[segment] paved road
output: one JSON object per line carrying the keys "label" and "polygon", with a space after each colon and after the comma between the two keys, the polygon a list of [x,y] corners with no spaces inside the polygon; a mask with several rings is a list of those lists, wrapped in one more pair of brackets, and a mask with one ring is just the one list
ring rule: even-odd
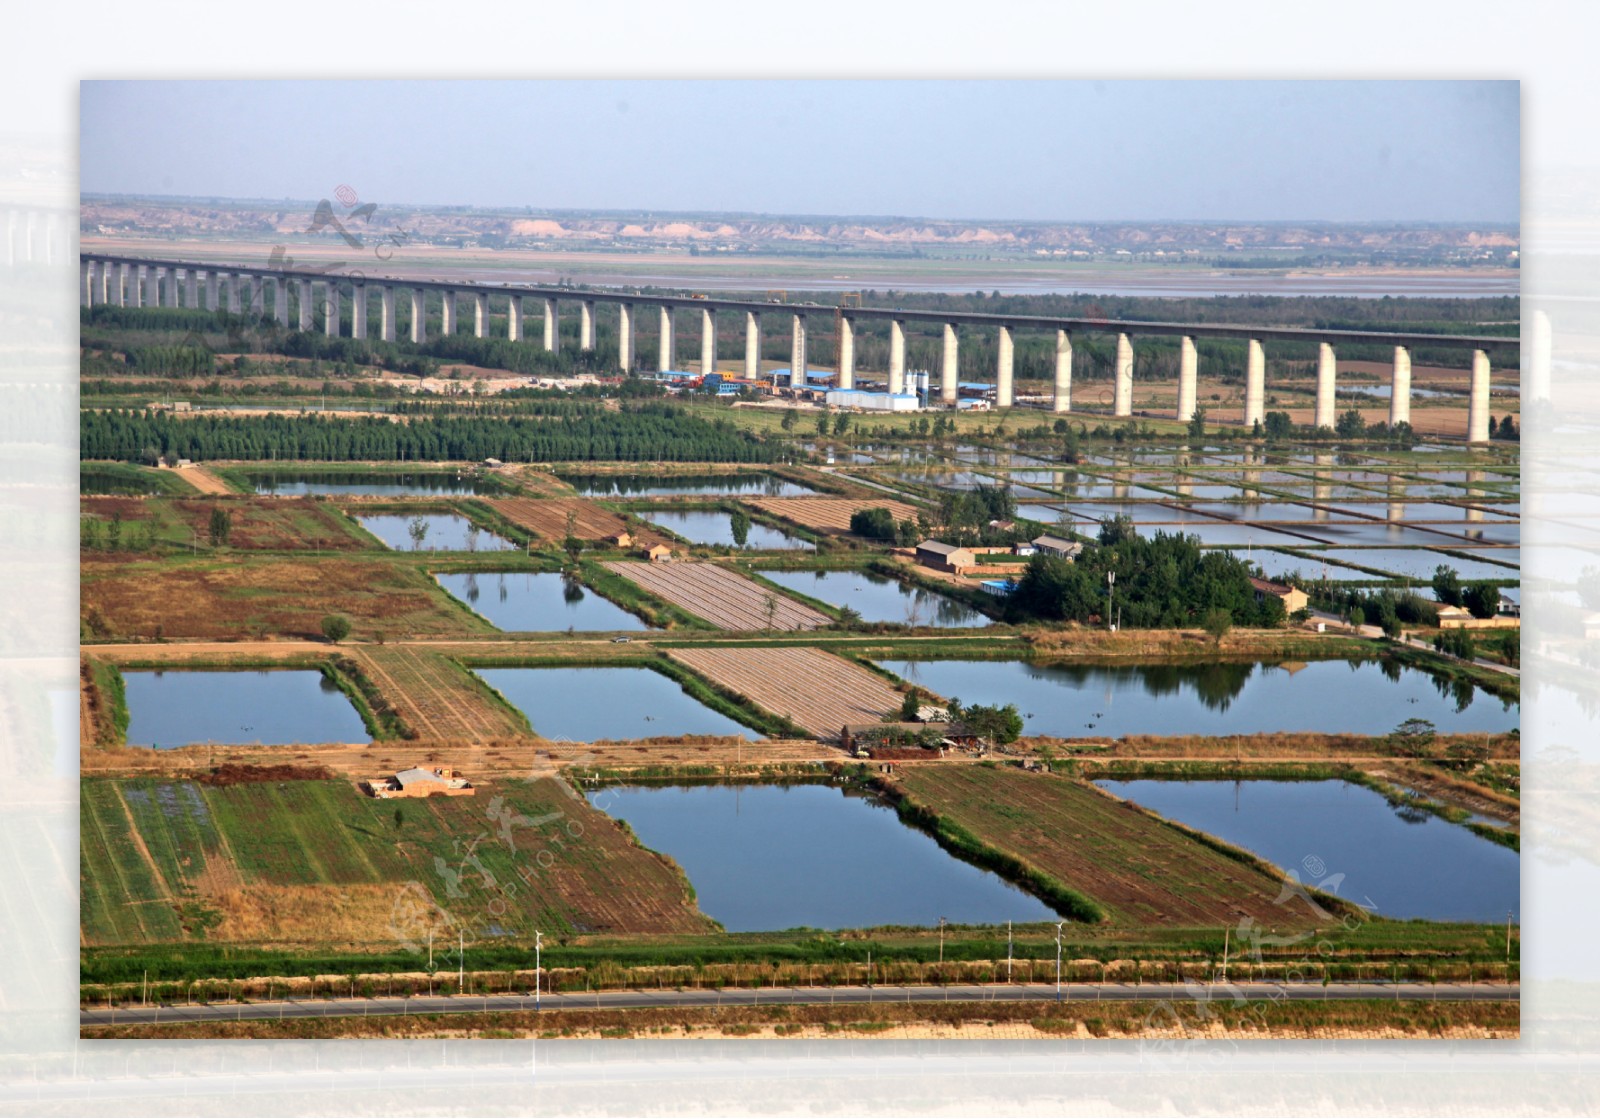
{"label": "paved road", "polygon": [[[903,986],[744,989],[716,991],[672,990],[544,994],[538,1002],[544,1010],[736,1007],[768,1005],[859,1005],[918,1002],[1052,1002],[1058,997],[1054,984]],[[80,1011],[80,1027],[209,1022],[237,1020],[520,1011],[535,1010],[533,997],[499,996],[441,996],[353,998],[94,1009]],[[1224,1004],[1237,1000],[1292,1000],[1515,1001],[1520,998],[1520,986],[1363,982],[1328,985],[1260,983],[1231,984],[1063,984],[1062,1000],[1087,1001],[1179,1002],[1201,1000]]]}

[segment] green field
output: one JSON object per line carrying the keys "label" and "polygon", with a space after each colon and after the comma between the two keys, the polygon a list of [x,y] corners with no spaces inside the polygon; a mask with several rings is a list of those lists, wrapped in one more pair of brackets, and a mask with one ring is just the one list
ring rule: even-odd
{"label": "green field", "polygon": [[554,779],[502,782],[474,797],[379,801],[362,795],[349,780],[288,779],[219,786],[192,781],[143,777],[82,779],[82,934],[86,945],[156,943],[183,939],[298,944],[389,943],[452,925],[452,911],[478,920],[488,913],[510,935],[590,932],[693,933],[714,927],[697,909],[676,865],[637,846],[623,829]]}

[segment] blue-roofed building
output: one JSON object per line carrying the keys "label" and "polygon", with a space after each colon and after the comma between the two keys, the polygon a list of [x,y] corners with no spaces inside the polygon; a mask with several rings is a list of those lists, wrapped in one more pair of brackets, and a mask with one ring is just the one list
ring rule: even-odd
{"label": "blue-roofed building", "polygon": [[1003,579],[983,580],[980,585],[982,591],[991,595],[1002,597],[1009,595],[1014,591],[1016,584],[1009,580]]}

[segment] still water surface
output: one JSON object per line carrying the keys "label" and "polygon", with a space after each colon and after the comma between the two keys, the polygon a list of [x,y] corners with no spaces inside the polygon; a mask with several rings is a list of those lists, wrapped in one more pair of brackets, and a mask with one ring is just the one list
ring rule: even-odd
{"label": "still water surface", "polygon": [[388,496],[432,496],[500,492],[499,484],[472,476],[432,472],[422,472],[405,474],[306,471],[290,473],[245,473],[257,493],[296,496],[319,494],[338,494]]}
{"label": "still water surface", "polygon": [[1389,918],[1503,922],[1508,912],[1519,912],[1519,858],[1517,853],[1431,815],[1392,808],[1379,793],[1341,781],[1139,781],[1098,781],[1107,791],[1262,856],[1285,870],[1293,870],[1302,882],[1366,906]]}
{"label": "still water surface", "polygon": [[637,497],[695,495],[770,497],[806,496],[816,493],[814,489],[778,476],[755,473],[738,474],[661,476],[638,474],[586,475],[561,475],[562,479],[582,494],[606,497]]}
{"label": "still water surface", "polygon": [[371,736],[345,695],[318,671],[277,669],[254,671],[200,670],[130,670],[123,673],[129,718],[128,744],[168,749],[198,743],[271,745],[368,742]]}
{"label": "still water surface", "polygon": [[980,627],[991,624],[991,619],[979,611],[951,598],[886,577],[858,571],[762,571],[762,575],[772,582],[834,605],[856,610],[863,621],[956,628]]}
{"label": "still water surface", "polygon": [[1518,727],[1519,708],[1461,682],[1436,681],[1430,674],[1388,662],[1313,661],[1277,665],[1249,662],[1135,666],[1041,666],[1018,661],[882,660],[878,664],[907,680],[968,704],[1016,704],[1024,719],[1024,734],[1069,737],[1118,737],[1126,735],[1218,735],[1291,732],[1385,734],[1410,717],[1432,720],[1440,732],[1504,732]]}
{"label": "still water surface", "polygon": [[[491,532],[476,528],[468,518],[452,513],[431,513],[427,514],[387,514],[365,515],[356,518],[364,528],[392,549],[408,551],[476,551],[481,552],[514,550],[518,546]],[[419,520],[426,526],[420,541],[411,535],[412,523]]]}
{"label": "still water surface", "polygon": [[701,909],[733,932],[775,930],[805,926],[832,929],[897,925],[934,926],[941,917],[956,924],[1054,920],[1054,914],[1044,903],[991,873],[946,853],[931,837],[902,823],[894,812],[880,803],[828,785],[687,787],[618,787],[591,791],[588,800],[598,808],[627,822],[644,845],[671,857],[683,867],[695,889]]}
{"label": "still water surface", "polygon": [[584,742],[602,739],[623,740],[684,735],[761,737],[749,728],[705,706],[682,690],[677,682],[649,668],[477,668],[477,674],[526,715],[535,731],[546,738]]}
{"label": "still water surface", "polygon": [[557,573],[499,572],[440,574],[435,577],[447,591],[499,629],[506,631],[636,631],[648,628],[642,620],[574,580]]}
{"label": "still water surface", "polygon": [[732,514],[719,511],[652,511],[646,514],[648,521],[693,543],[764,550],[814,550],[814,544],[766,525],[754,522],[749,523],[743,545],[737,542],[732,524]]}

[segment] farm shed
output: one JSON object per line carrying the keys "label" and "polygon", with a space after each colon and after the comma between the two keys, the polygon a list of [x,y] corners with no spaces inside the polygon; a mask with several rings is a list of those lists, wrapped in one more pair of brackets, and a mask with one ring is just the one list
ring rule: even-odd
{"label": "farm shed", "polygon": [[361,783],[370,795],[380,799],[401,798],[419,798],[437,795],[448,796],[473,796],[476,791],[473,785],[453,769],[440,767],[430,768],[415,767],[398,772],[390,777],[367,780]]}
{"label": "farm shed", "polygon": [[975,554],[972,549],[948,544],[933,540],[927,540],[917,545],[915,554],[918,563],[931,568],[959,573],[974,566],[976,562]]}
{"label": "farm shed", "polygon": [[1079,542],[1047,534],[1035,538],[1030,542],[1037,553],[1073,560],[1082,552],[1083,545]]}
{"label": "farm shed", "polygon": [[1286,612],[1292,614],[1308,606],[1309,600],[1306,593],[1296,588],[1253,577],[1249,580],[1254,590],[1258,602],[1269,596],[1276,598],[1282,602]]}
{"label": "farm shed", "polygon": [[670,559],[672,550],[668,545],[658,543],[645,548],[642,555],[650,562],[662,562]]}

